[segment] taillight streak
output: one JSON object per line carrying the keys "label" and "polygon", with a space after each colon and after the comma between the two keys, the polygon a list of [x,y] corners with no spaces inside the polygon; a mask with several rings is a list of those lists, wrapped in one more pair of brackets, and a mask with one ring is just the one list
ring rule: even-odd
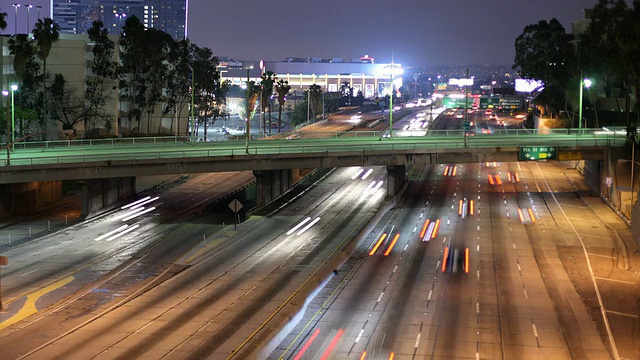
{"label": "taillight streak", "polygon": [[319,334],[321,329],[317,328],[312,335],[304,345],[298,354],[294,357],[294,360],[299,360],[304,354],[307,350],[311,344]]}
{"label": "taillight streak", "polygon": [[469,248],[465,248],[465,273],[468,273],[469,271]]}
{"label": "taillight streak", "polygon": [[453,170],[452,176],[456,176],[457,170],[457,166],[455,166],[454,165]]}
{"label": "taillight streak", "polygon": [[343,328],[338,330],[338,331],[325,351],[320,359],[323,360],[328,360],[333,350],[336,346],[340,338],[344,332]]}
{"label": "taillight streak", "polygon": [[494,182],[493,176],[492,174],[488,174],[488,180],[491,186],[492,184],[492,187],[495,183]]}
{"label": "taillight streak", "polygon": [[387,233],[383,233],[372,249],[369,254],[369,256],[373,256],[384,240],[387,236]]}
{"label": "taillight streak", "polygon": [[430,221],[430,219],[426,219],[421,230],[419,236],[421,240],[425,235],[426,231]]}
{"label": "taillight streak", "polygon": [[470,200],[470,206],[469,211],[470,215],[474,216],[474,200]]}
{"label": "taillight streak", "polygon": [[434,239],[435,239],[438,233],[440,222],[439,218],[435,223],[434,229],[431,238]]}
{"label": "taillight streak", "polygon": [[442,272],[445,272],[446,268],[446,266],[448,255],[449,250],[448,247],[445,247],[443,257],[442,264],[441,268]]}
{"label": "taillight streak", "polygon": [[397,241],[400,236],[400,233],[396,233],[392,241],[383,255],[386,256],[388,256],[395,245]]}
{"label": "taillight streak", "polygon": [[531,221],[534,222],[536,221],[536,219],[532,211],[532,209],[528,209],[528,211],[531,217]]}

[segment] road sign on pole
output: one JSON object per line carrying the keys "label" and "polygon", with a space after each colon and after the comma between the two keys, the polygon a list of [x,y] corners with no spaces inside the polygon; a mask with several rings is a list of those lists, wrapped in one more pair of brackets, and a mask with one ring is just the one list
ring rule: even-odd
{"label": "road sign on pole", "polygon": [[239,222],[239,215],[238,213],[243,206],[237,199],[234,199],[228,206],[234,213],[235,224],[234,225],[234,229],[236,229]]}

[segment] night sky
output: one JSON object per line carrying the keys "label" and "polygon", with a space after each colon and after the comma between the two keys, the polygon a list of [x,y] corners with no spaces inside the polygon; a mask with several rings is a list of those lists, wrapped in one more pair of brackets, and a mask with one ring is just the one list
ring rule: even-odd
{"label": "night sky", "polygon": [[[443,65],[512,64],[514,55],[513,43],[525,26],[555,17],[571,32],[571,21],[583,18],[582,9],[594,6],[598,0],[386,0],[273,0],[261,2],[250,0],[217,1],[213,0],[189,0],[189,35],[191,40],[199,45],[211,48],[216,55],[243,60],[281,60],[287,57],[341,57],[347,60],[367,54],[380,62],[389,62],[393,53],[395,61],[406,66]],[[3,1],[1,11],[8,13],[8,28],[2,33],[12,33],[14,28],[14,9],[8,2]],[[23,6],[18,13],[19,32],[25,32],[28,12]],[[32,5],[43,5],[42,16],[48,13],[48,0],[29,0]],[[31,12],[32,23],[37,17],[34,8]]]}

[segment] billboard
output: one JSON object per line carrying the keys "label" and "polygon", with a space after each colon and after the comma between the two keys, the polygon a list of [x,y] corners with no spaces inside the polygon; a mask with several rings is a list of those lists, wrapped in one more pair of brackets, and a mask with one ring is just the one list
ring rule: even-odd
{"label": "billboard", "polygon": [[515,90],[518,92],[524,92],[528,93],[532,92],[536,90],[540,90],[545,87],[544,86],[543,82],[538,80],[526,79],[516,79],[515,82]]}

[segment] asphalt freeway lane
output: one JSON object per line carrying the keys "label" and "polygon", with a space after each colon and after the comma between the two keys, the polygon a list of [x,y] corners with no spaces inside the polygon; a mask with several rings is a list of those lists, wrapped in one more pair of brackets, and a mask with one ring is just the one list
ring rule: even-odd
{"label": "asphalt freeway lane", "polygon": [[[457,165],[456,176],[443,176],[447,166],[434,166],[424,171],[423,176],[413,180],[403,195],[404,203],[386,217],[358,255],[345,276],[330,283],[312,304],[302,321],[283,343],[271,354],[270,358],[303,359],[356,359],[375,358],[413,359],[420,358],[443,359],[531,359],[543,357],[558,359],[609,359],[609,354],[554,250],[553,239],[546,236],[555,229],[542,227],[553,218],[540,199],[526,190],[534,180],[530,172],[518,168],[519,164],[489,164]],[[419,232],[425,218],[441,221],[437,237],[424,244],[413,231]],[[401,233],[397,243],[386,257],[389,242],[384,241],[374,256],[368,254],[383,233]],[[463,217],[456,212],[463,199],[474,200],[474,214]],[[452,266],[451,255],[457,248],[457,273]],[[523,222],[519,213],[524,210],[534,216]],[[488,174],[499,177],[501,181],[489,185]],[[518,182],[509,182],[508,172],[518,174]],[[469,248],[469,264],[466,272],[465,255]]]}
{"label": "asphalt freeway lane", "polygon": [[[40,358],[44,357],[66,359],[106,358],[200,358],[207,357],[216,359],[226,356],[259,327],[314,271],[329,256],[372,217],[384,196],[384,187],[371,190],[370,183],[375,180],[376,187],[385,177],[385,169],[376,169],[363,180],[364,174],[351,180],[355,168],[339,169],[305,196],[271,217],[253,219],[240,225],[230,242],[206,245],[211,249],[198,261],[194,260],[190,267],[162,284],[130,299],[120,306],[109,309],[64,336],[53,338],[43,347],[29,354],[28,358]],[[310,216],[310,221],[290,234],[285,234],[294,226]],[[11,338],[0,339],[0,346]]]}

